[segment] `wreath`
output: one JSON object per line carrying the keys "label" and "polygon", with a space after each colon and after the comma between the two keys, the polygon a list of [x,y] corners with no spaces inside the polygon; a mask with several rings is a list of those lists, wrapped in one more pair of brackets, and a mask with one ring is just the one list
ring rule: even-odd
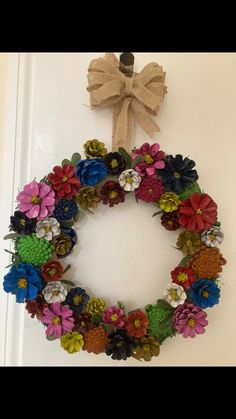
{"label": "wreath", "polygon": [[[161,150],[159,144],[146,143],[129,154],[123,147],[114,152],[108,152],[103,142],[95,139],[87,141],[84,145],[85,159],[81,159],[80,153],[74,153],[71,160],[66,159],[39,182],[35,180],[25,185],[16,198],[19,206],[10,218],[10,233],[4,239],[12,239],[14,243],[14,251],[10,252],[12,260],[9,271],[4,278],[3,287],[6,292],[15,294],[17,303],[24,303],[32,318],[36,317],[45,327],[46,336],[48,340],[58,339],[62,348],[70,354],[83,350],[97,354],[103,353],[115,360],[126,360],[129,356],[141,360],[150,361],[152,357],[159,355],[160,346],[167,338],[179,333],[185,338],[193,338],[197,335],[203,334],[208,323],[206,309],[218,304],[220,296],[220,283],[219,274],[226,262],[218,247],[222,242],[223,236],[217,216],[217,205],[211,197],[200,189],[194,161],[179,154],[175,156],[167,154]],[[92,212],[101,203],[110,207],[124,203],[126,196],[131,193],[138,203],[138,199],[157,207],[157,211],[152,215],[160,215],[161,226],[170,231],[181,229],[175,247],[184,254],[179,264],[170,271],[170,280],[165,289],[162,298],[152,302],[143,309],[135,309],[127,314],[122,302],[112,305],[107,304],[103,298],[89,295],[86,290],[63,278],[70,266],[63,267],[60,261],[73,251],[77,243],[77,234],[73,227],[79,216],[80,211]]]}

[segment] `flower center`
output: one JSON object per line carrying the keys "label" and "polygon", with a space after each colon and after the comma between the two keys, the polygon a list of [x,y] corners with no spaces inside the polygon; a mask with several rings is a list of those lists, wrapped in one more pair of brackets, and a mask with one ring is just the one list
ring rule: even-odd
{"label": "flower center", "polygon": [[141,323],[140,319],[136,319],[134,322],[134,325],[136,329],[140,328],[141,324]]}
{"label": "flower center", "polygon": [[188,278],[187,274],[183,272],[180,272],[177,277],[178,281],[181,282],[185,282]]}
{"label": "flower center", "polygon": [[179,179],[181,176],[179,172],[175,171],[174,173],[174,177],[177,179]]}
{"label": "flower center", "polygon": [[209,234],[209,238],[212,242],[213,241],[216,239],[216,236],[212,234],[210,236]]}
{"label": "flower center", "polygon": [[187,247],[188,246],[191,246],[192,244],[191,240],[189,238],[186,242]]}
{"label": "flower center", "polygon": [[23,226],[25,226],[26,222],[24,219],[20,219],[19,224]]}
{"label": "flower center", "polygon": [[60,317],[54,317],[53,322],[54,325],[56,326],[60,325],[61,321],[60,322]]}
{"label": "flower center", "polygon": [[173,225],[173,221],[170,220],[166,223],[169,225]]}
{"label": "flower center", "polygon": [[38,196],[33,196],[31,200],[31,202],[35,205],[37,205],[41,203],[41,198]]}
{"label": "flower center", "polygon": [[116,168],[118,165],[117,159],[112,159],[111,163],[111,167],[114,168]]}
{"label": "flower center", "polygon": [[149,194],[153,194],[153,189],[151,188],[149,188],[148,191]]}
{"label": "flower center", "polygon": [[24,278],[20,278],[18,282],[18,288],[19,288],[23,289],[27,287],[27,280]]}
{"label": "flower center", "polygon": [[111,199],[115,199],[118,195],[119,194],[115,191],[113,191],[109,193],[110,200]]}
{"label": "flower center", "polygon": [[46,234],[51,231],[51,226],[49,225],[45,226],[44,225],[44,230]]}
{"label": "flower center", "polygon": [[209,294],[208,292],[204,290],[202,293],[203,297],[208,298]]}
{"label": "flower center", "polygon": [[153,162],[153,158],[148,154],[145,155],[145,160],[147,164],[152,164]]}
{"label": "flower center", "polygon": [[54,296],[58,296],[60,293],[60,291],[56,290],[54,291],[52,291],[52,295]]}
{"label": "flower center", "polygon": [[189,327],[194,327],[196,323],[194,319],[189,319],[187,324],[188,324]]}
{"label": "flower center", "polygon": [[76,306],[77,305],[81,302],[82,298],[80,295],[75,295],[73,298],[73,302]]}
{"label": "flower center", "polygon": [[69,208],[67,205],[64,209],[64,212],[68,212]]}
{"label": "flower center", "polygon": [[198,215],[202,214],[202,211],[199,207],[196,211],[197,216]]}
{"label": "flower center", "polygon": [[174,288],[171,288],[169,291],[170,296],[172,300],[177,300],[178,297],[177,292]]}
{"label": "flower center", "polygon": [[50,276],[54,276],[56,274],[56,270],[57,269],[53,268],[51,269],[50,269],[48,273],[49,273]]}
{"label": "flower center", "polygon": [[130,176],[129,175],[126,179],[126,183],[132,184],[133,182],[133,178]]}
{"label": "flower center", "polygon": [[67,182],[68,178],[65,176],[63,176],[62,181],[63,182]]}
{"label": "flower center", "polygon": [[111,314],[111,320],[113,321],[117,321],[118,319],[118,315],[117,314],[113,314],[112,316]]}

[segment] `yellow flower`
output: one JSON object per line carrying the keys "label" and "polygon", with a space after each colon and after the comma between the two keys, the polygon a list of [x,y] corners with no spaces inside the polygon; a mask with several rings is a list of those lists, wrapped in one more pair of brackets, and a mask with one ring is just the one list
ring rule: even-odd
{"label": "yellow flower", "polygon": [[90,299],[87,305],[87,312],[92,315],[101,314],[104,312],[105,308],[105,302],[103,299],[94,297]]}
{"label": "yellow flower", "polygon": [[72,354],[80,351],[84,344],[83,335],[77,332],[73,332],[71,333],[67,333],[60,338],[61,344],[61,345],[68,353]]}
{"label": "yellow flower", "polygon": [[162,194],[159,201],[159,205],[161,209],[165,212],[172,212],[177,210],[180,205],[181,201],[179,199],[178,195],[172,192],[167,192],[163,194]]}

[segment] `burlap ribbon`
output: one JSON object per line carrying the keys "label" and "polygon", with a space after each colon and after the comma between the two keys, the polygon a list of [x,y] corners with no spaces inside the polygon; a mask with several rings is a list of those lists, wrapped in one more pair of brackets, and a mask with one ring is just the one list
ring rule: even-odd
{"label": "burlap ribbon", "polygon": [[131,145],[131,124],[132,116],[148,135],[152,137],[154,132],[160,130],[159,126],[154,122],[153,118],[159,111],[160,102],[164,99],[167,89],[164,83],[165,79],[165,73],[160,65],[154,62],[150,63],[144,67],[140,73],[134,73],[131,78],[126,77],[119,69],[119,62],[114,54],[110,53],[105,55],[105,57],[92,60],[88,69],[88,90],[90,94],[90,101],[92,109],[101,108],[113,105],[113,120],[112,149],[117,151],[118,147],[123,147],[130,151]]}

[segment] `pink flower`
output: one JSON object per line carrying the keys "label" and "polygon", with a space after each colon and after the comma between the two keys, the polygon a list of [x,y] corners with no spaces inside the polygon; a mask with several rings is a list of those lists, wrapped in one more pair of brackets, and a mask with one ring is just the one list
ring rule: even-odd
{"label": "pink flower", "polygon": [[162,151],[160,151],[160,145],[156,143],[152,145],[148,143],[144,143],[141,147],[140,149],[136,149],[132,155],[132,159],[134,159],[139,156],[144,156],[146,160],[140,163],[139,163],[135,166],[135,170],[140,173],[141,177],[146,175],[151,176],[155,174],[155,169],[162,169],[166,166],[163,160],[166,154]]}
{"label": "pink flower", "polygon": [[54,335],[56,338],[60,338],[63,334],[71,332],[74,326],[74,318],[70,316],[72,316],[72,310],[70,310],[68,305],[62,305],[57,302],[50,305],[50,309],[46,307],[43,311],[44,316],[39,317],[39,320],[43,323],[48,325],[46,332],[46,336]]}
{"label": "pink flower", "polygon": [[205,333],[204,327],[209,323],[207,319],[206,321],[207,313],[203,311],[200,307],[198,307],[191,303],[185,303],[179,306],[178,306],[174,313],[174,319],[173,317],[174,326],[178,333],[182,334],[184,338],[191,337],[189,338],[194,338],[197,334],[201,334]]}
{"label": "pink flower", "polygon": [[23,191],[18,194],[16,199],[19,203],[19,210],[24,213],[25,213],[28,218],[37,218],[38,220],[42,220],[47,217],[52,215],[55,207],[55,192],[44,182],[39,182],[33,181],[23,187]]}
{"label": "pink flower", "polygon": [[106,323],[114,325],[116,327],[121,328],[124,326],[125,322],[125,315],[124,310],[120,308],[115,306],[110,306],[112,307],[107,308],[103,314],[103,322]]}

